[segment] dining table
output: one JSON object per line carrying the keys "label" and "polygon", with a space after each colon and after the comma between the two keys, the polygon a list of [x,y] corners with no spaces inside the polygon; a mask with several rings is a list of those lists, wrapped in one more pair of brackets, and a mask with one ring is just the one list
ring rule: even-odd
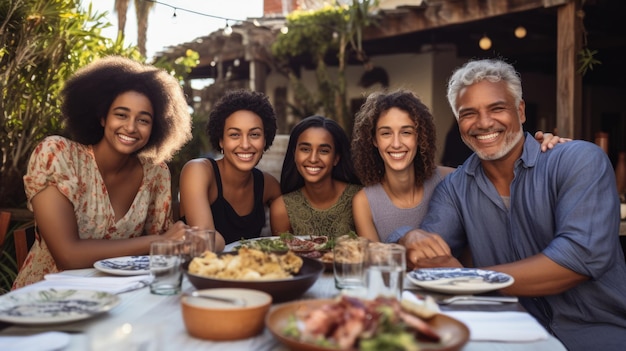
{"label": "dining table", "polygon": [[[136,340],[147,340],[143,346],[124,345],[126,350],[165,350],[188,351],[201,350],[206,351],[259,350],[285,351],[289,349],[280,343],[266,327],[258,336],[242,340],[222,342],[203,340],[192,337],[187,333],[182,317],[180,300],[183,293],[191,293],[195,289],[185,276],[181,294],[167,296],[151,294],[149,286],[118,294],[120,301],[118,305],[106,312],[88,319],[60,324],[30,326],[0,322],[0,337],[32,335],[48,331],[57,331],[67,333],[70,337],[69,343],[62,350],[71,351],[123,349],[114,343],[123,325],[126,331],[136,333]],[[461,350],[466,351],[520,351],[524,350],[543,351],[553,351],[566,350],[562,343],[549,333],[545,339],[524,342],[478,341],[470,339]],[[302,295],[300,299],[326,299],[336,297],[340,292],[335,286],[332,272],[324,272],[309,290]],[[504,303],[500,304],[456,304],[441,306],[442,311],[453,310],[494,311],[524,311],[519,303]],[[67,270],[63,273],[82,277],[108,276],[95,269]],[[405,280],[404,286],[406,290],[419,294],[429,293],[414,286]],[[213,320],[206,320],[207,324],[220,322]]]}

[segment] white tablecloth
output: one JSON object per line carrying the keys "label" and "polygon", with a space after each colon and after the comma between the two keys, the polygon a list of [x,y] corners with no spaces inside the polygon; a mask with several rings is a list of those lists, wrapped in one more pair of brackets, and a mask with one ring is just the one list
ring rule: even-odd
{"label": "white tablecloth", "polygon": [[[0,335],[21,335],[53,330],[71,332],[70,344],[64,349],[68,351],[81,351],[90,350],[91,342],[95,340],[112,342],[115,338],[114,332],[125,324],[132,326],[133,334],[156,341],[150,345],[159,347],[145,350],[207,351],[240,350],[244,351],[255,350],[287,350],[270,333],[267,329],[259,336],[244,340],[232,342],[214,342],[196,339],[188,335],[185,329],[181,313],[179,296],[163,296],[150,294],[148,287],[120,294],[121,303],[109,312],[91,319],[48,327],[29,327],[13,325],[0,331]],[[524,350],[543,351],[553,351],[566,350],[558,340],[551,336],[547,339],[535,342],[519,343],[487,342],[470,341],[462,351],[520,351]],[[338,293],[331,274],[325,273],[302,298],[332,298]],[[102,275],[94,269],[85,269],[64,272],[80,276]],[[185,278],[183,282],[183,291],[195,290]],[[207,321],[207,323],[219,323],[219,321]]]}

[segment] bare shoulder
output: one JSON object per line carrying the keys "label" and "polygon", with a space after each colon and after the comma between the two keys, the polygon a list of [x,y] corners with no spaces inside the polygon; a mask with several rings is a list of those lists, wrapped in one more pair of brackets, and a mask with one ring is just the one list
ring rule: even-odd
{"label": "bare shoulder", "polygon": [[272,215],[277,214],[286,214],[286,206],[284,202],[283,196],[281,195],[272,202],[270,208]]}
{"label": "bare shoulder", "polygon": [[355,204],[358,205],[364,204],[368,206],[369,206],[368,200],[366,195],[365,192],[364,188],[361,188],[354,196],[352,201],[353,203],[353,207]]}
{"label": "bare shoulder", "polygon": [[214,177],[214,172],[210,160],[203,158],[197,158],[189,161],[184,165],[181,171],[180,182],[189,182],[196,183],[201,182],[210,183]]}

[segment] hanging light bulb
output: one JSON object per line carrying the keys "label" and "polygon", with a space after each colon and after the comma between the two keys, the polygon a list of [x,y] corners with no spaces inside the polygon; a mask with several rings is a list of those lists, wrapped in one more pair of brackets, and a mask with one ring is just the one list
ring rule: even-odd
{"label": "hanging light bulb", "polygon": [[492,44],[491,40],[487,35],[483,35],[483,36],[479,41],[479,47],[483,50],[488,50],[491,48]]}
{"label": "hanging light bulb", "polygon": [[229,36],[232,34],[233,30],[231,26],[229,25],[228,21],[226,21],[226,25],[223,32],[224,32],[224,35]]}
{"label": "hanging light bulb", "polygon": [[174,8],[174,10],[173,14],[171,18],[171,22],[174,24],[177,24],[177,17],[176,8]]}
{"label": "hanging light bulb", "polygon": [[527,34],[527,31],[525,27],[523,26],[519,26],[515,29],[514,33],[516,37],[520,39],[524,38]]}

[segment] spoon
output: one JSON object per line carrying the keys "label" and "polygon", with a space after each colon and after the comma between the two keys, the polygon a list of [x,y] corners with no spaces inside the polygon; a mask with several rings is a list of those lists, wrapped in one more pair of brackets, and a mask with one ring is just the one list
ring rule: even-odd
{"label": "spoon", "polygon": [[247,304],[245,300],[240,298],[233,298],[218,296],[202,294],[197,291],[193,291],[192,293],[186,295],[194,297],[207,299],[217,301],[228,303],[236,306],[245,307]]}

